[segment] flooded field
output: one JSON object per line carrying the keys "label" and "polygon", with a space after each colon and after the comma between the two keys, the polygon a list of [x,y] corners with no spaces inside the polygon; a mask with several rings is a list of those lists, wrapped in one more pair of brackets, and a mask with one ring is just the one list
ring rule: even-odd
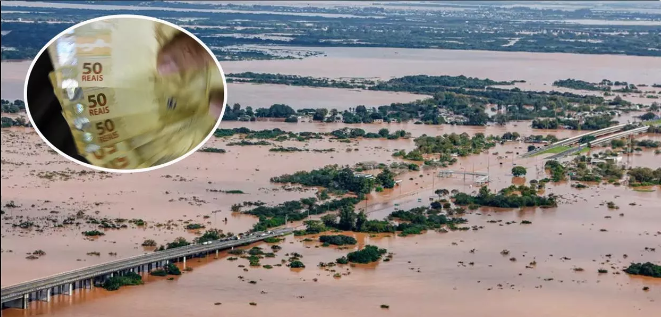
{"label": "flooded field", "polygon": [[[167,317],[176,308],[181,314],[262,316],[280,312],[297,315],[314,309],[318,316],[390,314],[409,317],[412,311],[434,314],[440,312],[472,316],[499,309],[512,316],[528,316],[542,307],[543,316],[567,315],[586,316],[650,316],[661,298],[661,281],[635,277],[619,272],[631,262],[660,260],[658,253],[646,251],[645,247],[660,248],[660,216],[655,205],[661,198],[661,191],[641,192],[610,185],[597,185],[585,190],[572,189],[567,182],[547,186],[547,192],[562,196],[559,207],[550,209],[496,210],[485,208],[467,214],[468,224],[482,227],[476,231],[440,233],[434,232],[409,237],[357,235],[359,246],[372,243],[395,253],[393,260],[373,266],[337,266],[337,272],[350,273],[339,278],[315,265],[320,262],[330,262],[350,251],[319,247],[317,242],[303,242],[301,237],[288,237],[275,259],[263,259],[262,264],[277,264],[286,252],[299,252],[307,267],[300,272],[284,267],[243,269],[236,266],[246,261],[227,262],[225,253],[220,259],[207,258],[187,262],[195,270],[173,280],[146,276],[147,284],[111,292],[98,288],[79,292],[73,297],[56,295],[50,303],[32,302],[30,310],[3,310],[5,316],[28,316],[44,314],[112,316],[138,314]],[[413,149],[413,140],[360,140],[348,144],[315,139],[304,147],[321,149],[336,148],[334,153],[269,153],[270,146],[227,147],[228,140],[213,138],[208,145],[229,150],[227,154],[197,153],[178,164],[149,173],[116,175],[95,173],[81,174],[82,168],[48,152],[35,133],[29,129],[15,128],[2,130],[2,205],[12,201],[19,207],[2,209],[13,219],[2,223],[2,286],[85,266],[151,251],[139,245],[145,239],[156,239],[160,244],[181,235],[190,239],[196,235],[180,226],[169,230],[156,227],[158,222],[189,220],[226,231],[239,232],[249,229],[257,218],[230,213],[229,207],[236,202],[261,200],[271,204],[314,195],[314,190],[288,191],[268,181],[271,176],[318,168],[328,164],[353,164],[363,161],[391,162],[394,149]],[[398,175],[403,181],[400,187],[371,195],[357,207],[365,208],[370,218],[381,219],[394,210],[396,204],[405,209],[427,204],[435,188],[475,191],[470,177],[436,178],[432,169]],[[142,218],[148,226],[107,231],[105,236],[88,241],[79,232],[95,228],[91,224],[60,229],[48,227],[41,232],[10,227],[18,215],[46,224],[45,217],[63,217],[80,211],[97,217]],[[493,191],[519,181],[509,174],[513,162],[528,167],[530,179],[544,177],[541,158],[499,160],[488,153],[461,159],[449,169],[490,172]],[[486,132],[491,128],[412,126],[402,128],[418,128],[413,135],[458,132]],[[294,128],[312,132],[336,128],[331,125],[258,122],[260,128]],[[634,157],[635,166],[658,166],[658,155],[648,150]],[[498,146],[490,152],[523,151],[526,145],[514,142]],[[25,260],[25,254],[40,248],[47,254],[36,260]],[[206,189],[243,190],[246,194],[209,193]],[[613,199],[621,208],[617,211],[609,210],[602,203]],[[305,143],[290,141],[281,145],[303,147]],[[557,136],[568,136],[577,131],[558,131]],[[530,220],[532,225],[519,225],[520,220]],[[241,123],[231,122],[224,127],[238,127]],[[507,257],[499,253],[505,248],[511,252]],[[538,263],[532,268],[526,268],[532,260]],[[391,306],[387,311],[378,307],[383,304]],[[100,256],[89,256],[87,252],[99,252]],[[607,269],[609,273],[599,274],[597,269]],[[359,148],[347,153],[346,148]],[[480,305],[470,303],[479,299]]]}
{"label": "flooded field", "polygon": [[[358,248],[371,243],[394,253],[393,260],[372,265],[338,266],[329,271],[316,266],[320,262],[331,262],[353,250],[322,246],[317,242],[289,235],[275,258],[262,260],[262,264],[278,264],[288,253],[299,252],[307,268],[298,271],[284,267],[242,269],[247,260],[227,261],[228,255],[187,261],[194,270],[172,280],[145,275],[146,284],[110,292],[98,288],[76,292],[73,296],[56,295],[51,302],[32,302],[29,310],[3,309],[3,316],[173,316],[173,312],[186,316],[301,316],[374,316],[451,315],[464,316],[653,316],[661,300],[661,280],[626,275],[621,270],[632,262],[661,262],[661,214],[658,209],[661,187],[639,192],[625,186],[591,184],[585,189],[573,189],[570,182],[549,183],[544,191],[559,196],[559,207],[546,209],[506,209],[480,208],[464,216],[476,230],[426,233],[414,236],[349,234],[358,238]],[[266,146],[228,146],[238,138],[212,138],[205,146],[226,149],[227,153],[196,153],[179,163],[149,173],[113,174],[91,172],[51,152],[33,130],[24,128],[2,129],[2,170],[1,282],[3,286],[154,250],[140,245],[147,238],[162,244],[182,235],[191,241],[198,233],[183,228],[186,221],[236,233],[249,230],[258,218],[231,212],[231,206],[245,201],[262,201],[271,205],[315,195],[316,189],[287,188],[270,182],[271,177],[332,164],[351,165],[366,161],[385,163],[399,161],[391,156],[395,150],[415,148],[413,140],[360,139],[345,143],[327,139],[306,142],[288,141]],[[300,60],[233,62],[222,63],[226,72],[267,72],[322,77],[354,77],[387,78],[416,74],[473,76],[498,80],[525,79],[522,89],[545,90],[557,79],[572,78],[593,81],[607,79],[649,84],[659,80],[661,61],[657,58],[618,56],[366,48],[313,48],[327,52],[327,56]],[[419,99],[421,95],[266,85],[231,84],[228,90],[229,102],[260,108],[281,102],[296,108],[324,107],[342,109],[362,104],[371,106]],[[450,125],[309,123],[259,122],[222,122],[221,128],[279,129],[297,132],[329,132],[346,126],[376,132],[382,128],[409,131],[413,137],[454,133],[501,135],[507,132],[568,137],[582,133],[574,130],[536,130],[524,121],[483,127]],[[356,207],[365,209],[371,219],[382,219],[397,208],[406,209],[428,204],[436,189],[455,189],[470,193],[478,190],[471,177],[438,178],[434,168],[397,175],[401,186],[370,195]],[[450,170],[489,172],[491,191],[545,177],[543,157],[515,158],[516,154],[526,152],[527,144],[510,141],[481,154],[459,159]],[[84,223],[57,228],[51,224],[70,217],[142,218],[147,226],[128,224],[126,229],[106,230],[104,237],[86,239],[81,231],[96,229],[96,225]],[[23,81],[30,62],[2,63],[2,99],[22,99]],[[634,166],[659,167],[660,156],[650,149],[623,159]],[[276,145],[335,151],[282,153],[268,151]],[[512,177],[511,170],[514,164],[528,168],[527,179]],[[25,230],[12,225],[29,220],[40,226]],[[38,249],[47,253],[32,261],[25,257]],[[628,123],[636,114],[626,114],[616,120]],[[604,206],[610,200],[620,207],[617,211]],[[241,190],[243,194],[222,193],[217,190]],[[644,136],[661,142],[661,136]]]}
{"label": "flooded field", "polygon": [[[569,78],[595,82],[607,79],[649,85],[642,90],[658,92],[659,88],[652,88],[651,84],[660,83],[657,73],[661,73],[661,59],[652,57],[545,53],[470,51],[426,49],[309,47],[270,47],[278,49],[309,51],[323,51],[325,55],[296,60],[226,61],[221,64],[225,73],[253,72],[336,78],[356,78],[387,79],[410,75],[461,75],[498,80],[527,80],[516,86],[524,90],[545,91],[573,91],[551,86],[554,81]],[[229,84],[228,99],[230,103],[240,103],[245,106],[261,107],[277,103],[284,103],[296,108],[323,107],[345,109],[359,105],[379,105],[425,99],[425,95],[369,91],[358,91],[342,89],[329,89],[333,97],[329,98],[321,93],[325,89],[289,86]],[[2,99],[23,99],[23,84],[30,62],[2,62]],[[638,103],[649,104],[655,100],[630,95],[624,99]],[[583,94],[594,94],[594,92],[574,91]]]}
{"label": "flooded field", "polygon": [[652,57],[550,53],[504,52],[428,49],[371,48],[297,47],[274,47],[274,48],[301,49],[324,52],[326,56],[311,57],[301,60],[273,61],[229,62],[223,63],[223,68],[227,73],[248,72],[246,71],[333,78],[348,77],[389,79],[395,77],[420,74],[457,76],[461,75],[498,80],[524,80],[534,85],[551,85],[555,80],[571,78],[594,82],[599,82],[603,79],[626,81],[637,84],[649,84],[658,83],[659,79],[657,74],[661,72],[661,59]]}
{"label": "flooded field", "polygon": [[276,103],[290,105],[293,109],[314,108],[322,108],[344,110],[360,105],[371,107],[377,107],[396,102],[403,103],[428,98],[429,96],[416,94],[360,90],[352,90],[333,88],[320,88],[302,87],[279,85],[229,83],[228,88],[228,105],[239,103],[244,106],[250,106],[254,108],[267,108]]}

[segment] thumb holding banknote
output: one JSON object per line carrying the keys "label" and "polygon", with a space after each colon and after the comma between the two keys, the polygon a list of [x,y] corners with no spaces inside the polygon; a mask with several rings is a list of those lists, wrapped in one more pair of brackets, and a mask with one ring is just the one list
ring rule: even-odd
{"label": "thumb holding banknote", "polygon": [[[157,57],[157,64],[158,72],[162,75],[166,75],[182,71],[202,68],[215,61],[204,47],[193,38],[184,33],[180,33],[162,48]],[[216,117],[220,117],[223,107],[223,91],[212,92],[210,98],[210,115]]]}

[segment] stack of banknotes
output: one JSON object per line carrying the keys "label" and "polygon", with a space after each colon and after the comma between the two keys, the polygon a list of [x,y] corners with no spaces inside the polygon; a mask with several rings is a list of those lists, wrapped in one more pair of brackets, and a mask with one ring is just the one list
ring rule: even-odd
{"label": "stack of banknotes", "polygon": [[221,73],[215,63],[210,63],[208,67],[166,76],[158,75],[156,62],[158,50],[181,31],[159,22],[134,18],[119,18],[92,22],[73,29],[56,40],[48,49],[54,68],[50,78],[79,151],[92,165],[113,169],[138,169],[159,165],[180,157],[199,145],[211,132],[219,118],[209,115],[209,100],[210,92],[224,89]]}

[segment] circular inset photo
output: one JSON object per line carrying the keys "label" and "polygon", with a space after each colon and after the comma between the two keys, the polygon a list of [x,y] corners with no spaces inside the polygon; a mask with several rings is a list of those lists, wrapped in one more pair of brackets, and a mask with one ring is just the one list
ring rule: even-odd
{"label": "circular inset photo", "polygon": [[171,23],[150,17],[134,15],[113,15],[83,22],[64,31],[51,40],[35,58],[28,72],[25,89],[26,110],[33,126],[45,142],[57,152],[73,161],[97,170],[120,172],[148,171],[175,163],[199,149],[211,136],[219,124],[226,104],[225,78],[220,64],[210,49],[191,33]]}

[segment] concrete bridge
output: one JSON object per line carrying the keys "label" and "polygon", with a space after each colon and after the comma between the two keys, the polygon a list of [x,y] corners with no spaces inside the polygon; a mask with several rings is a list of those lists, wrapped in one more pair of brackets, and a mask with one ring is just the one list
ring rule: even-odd
{"label": "concrete bridge", "polygon": [[589,143],[584,143],[560,153],[558,153],[544,159],[555,160],[567,156],[580,151],[589,146],[587,145],[593,146],[600,145],[611,141],[617,139],[631,135],[645,133],[649,128],[648,126],[645,126],[609,135],[605,137],[590,141]]}
{"label": "concrete bridge", "polygon": [[70,271],[1,288],[1,298],[2,308],[27,308],[30,301],[40,300],[49,301],[52,294],[62,294],[71,295],[76,289],[85,288],[91,288],[96,285],[100,285],[107,279],[113,276],[125,274],[129,272],[146,273],[175,261],[183,261],[185,266],[186,258],[204,256],[213,252],[218,256],[218,251],[256,242],[272,237],[280,236],[292,232],[294,229],[284,228],[266,232],[260,232],[244,235],[238,239],[234,238],[214,241],[207,244],[194,244],[187,246],[135,256]]}
{"label": "concrete bridge", "polygon": [[597,137],[608,134],[616,132],[622,130],[627,124],[621,124],[598,130],[592,131],[572,137],[559,141],[544,147],[539,148],[521,155],[521,157],[529,157],[541,152],[557,147],[561,146],[565,146],[573,144],[578,143],[581,138],[587,136],[593,136]]}

